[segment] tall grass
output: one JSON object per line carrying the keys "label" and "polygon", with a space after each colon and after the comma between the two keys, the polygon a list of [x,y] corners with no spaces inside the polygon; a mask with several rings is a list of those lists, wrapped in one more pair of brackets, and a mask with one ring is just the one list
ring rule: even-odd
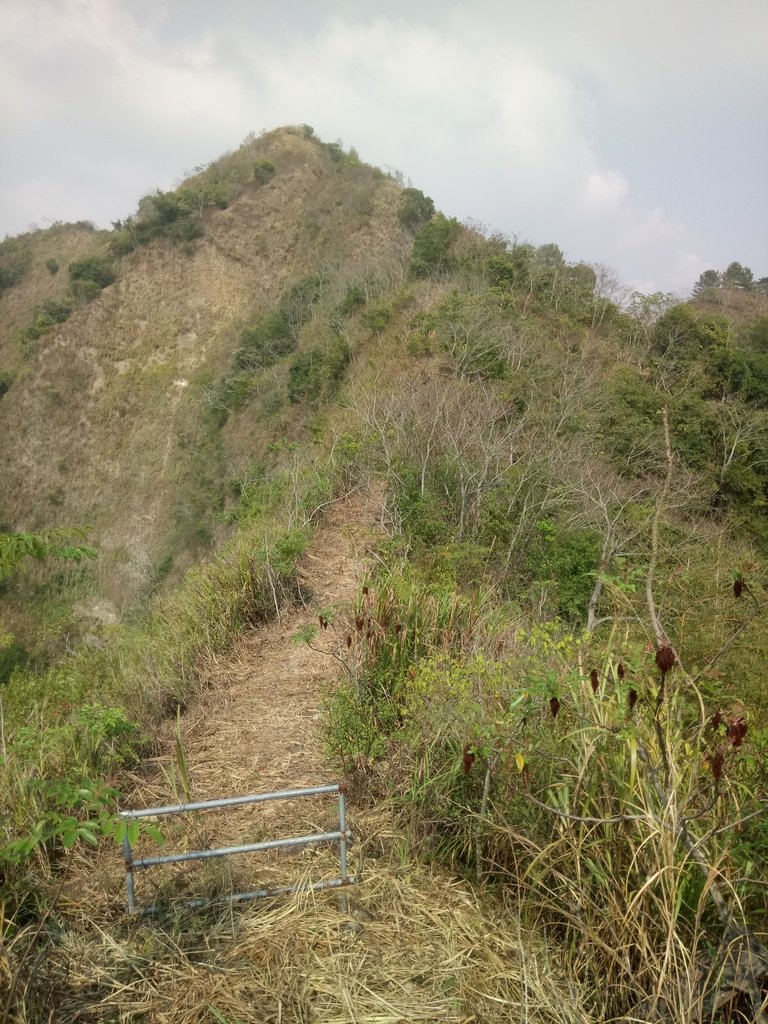
{"label": "tall grass", "polygon": [[438,858],[499,894],[530,925],[545,929],[566,946],[574,970],[597,996],[593,1012],[601,1019],[631,1011],[640,1019],[699,1020],[730,999],[735,1009],[748,1010],[750,969],[755,998],[768,968],[745,967],[748,925],[765,919],[765,900],[742,882],[750,852],[732,841],[743,816],[760,809],[758,751],[743,739],[737,711],[713,716],[695,686],[670,672],[663,678],[649,651],[613,634],[602,643],[569,635],[558,622],[524,631],[486,592],[464,597],[447,591],[432,592],[407,572],[362,596],[349,630],[351,682],[330,700],[328,736],[332,751],[377,791],[393,796],[415,851]]}

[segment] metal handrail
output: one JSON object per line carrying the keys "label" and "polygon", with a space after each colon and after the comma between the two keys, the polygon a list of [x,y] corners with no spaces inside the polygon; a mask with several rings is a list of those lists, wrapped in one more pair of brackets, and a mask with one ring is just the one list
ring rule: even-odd
{"label": "metal handrail", "polygon": [[212,809],[283,799],[288,799],[336,793],[342,790],[343,784],[330,784],[322,786],[280,791],[262,794],[253,794],[244,796],[185,803],[142,809],[121,811],[120,815],[127,819],[131,819]]}
{"label": "metal handrail", "polygon": [[[137,911],[135,889],[134,871],[158,865],[299,846],[339,841],[340,876],[336,879],[312,884],[304,883],[270,889],[266,888],[212,900],[198,899],[186,902],[188,907],[203,907],[221,901],[231,903],[301,891],[309,891],[342,887],[357,882],[356,876],[348,874],[347,851],[353,837],[347,829],[346,818],[346,790],[343,783],[187,803],[149,808],[121,811],[120,816],[128,821],[148,817],[157,817],[201,810],[217,809],[282,799],[293,799],[321,795],[338,794],[339,826],[337,831],[271,840],[235,846],[185,852],[138,859],[134,859],[132,847],[126,830],[123,842],[128,907],[130,914]],[[141,913],[147,915],[156,913],[157,908],[153,905],[142,909]]]}

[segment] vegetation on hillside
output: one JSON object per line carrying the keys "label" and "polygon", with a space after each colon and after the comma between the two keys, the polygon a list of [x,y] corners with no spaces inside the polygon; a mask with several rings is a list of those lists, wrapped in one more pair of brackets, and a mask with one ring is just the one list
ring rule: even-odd
{"label": "vegetation on hillside", "polygon": [[[211,250],[228,245],[230,274],[257,257],[232,227],[232,218],[285,187],[302,195],[302,223],[289,222],[291,266],[254,299],[245,274],[239,296],[249,296],[185,380],[178,451],[195,479],[176,478],[174,548],[155,557],[142,613],[101,629],[59,659],[18,659],[3,690],[3,781],[0,795],[10,814],[3,859],[9,932],[51,908],[52,879],[67,856],[61,822],[100,822],[121,772],[151,743],[159,716],[176,714],[193,696],[204,660],[224,650],[247,624],[269,617],[296,596],[295,570],[310,528],[330,496],[376,481],[386,494],[387,538],[377,552],[377,574],[333,624],[346,680],[327,700],[328,749],[361,794],[392,803],[409,855],[435,859],[482,891],[496,913],[510,912],[557,941],[591,998],[591,1019],[750,1020],[765,988],[766,902],[768,709],[764,688],[768,473],[768,301],[747,267],[702,276],[692,301],[626,294],[607,269],[569,262],[555,243],[537,246],[474,231],[437,212],[428,196],[396,184],[304,125],[223,157],[174,191],[144,198],[136,215],[113,231],[110,260],[95,254],[69,265],[72,289],[101,290],[119,273],[129,287],[139,245],[175,266],[194,267],[195,251],[177,252],[207,230]],[[141,388],[166,400],[176,370],[123,377],[126,433],[141,431]],[[209,558],[161,592],[175,558],[195,550],[205,532]],[[383,238],[380,256],[366,250],[372,237]],[[225,221],[209,211],[229,203]]]}
{"label": "vegetation on hillside", "polygon": [[0,295],[7,289],[11,288],[23,278],[31,262],[31,254],[21,239],[7,238],[0,244]]}

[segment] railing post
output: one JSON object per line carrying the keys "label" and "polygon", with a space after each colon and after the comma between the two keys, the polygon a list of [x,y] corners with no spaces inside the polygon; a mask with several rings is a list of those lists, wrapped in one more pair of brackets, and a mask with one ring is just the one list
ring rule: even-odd
{"label": "railing post", "polygon": [[[346,814],[345,785],[343,782],[339,787],[339,831],[341,835],[339,846],[340,868],[340,874],[341,886],[345,887],[348,883],[347,846],[347,829]],[[349,897],[343,890],[340,901],[341,911],[345,914],[349,915]]]}
{"label": "railing post", "polygon": [[133,869],[132,851],[130,841],[128,835],[128,823],[126,822],[126,830],[123,841],[123,848],[125,864],[126,882],[128,905],[129,913],[134,913],[136,909],[135,893]]}
{"label": "railing post", "polygon": [[339,789],[339,832],[341,833],[340,846],[340,875],[342,884],[346,884],[348,876],[347,861],[347,828],[346,819],[345,790],[343,784]]}

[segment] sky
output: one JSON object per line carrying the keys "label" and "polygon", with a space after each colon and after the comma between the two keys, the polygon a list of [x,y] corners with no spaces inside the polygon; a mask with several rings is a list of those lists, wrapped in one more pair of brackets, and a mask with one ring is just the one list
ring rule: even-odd
{"label": "sky", "polygon": [[192,168],[237,147],[248,134],[288,124],[310,123],[321,138],[355,147],[362,160],[402,174],[407,181],[432,196],[442,212],[536,244],[557,242],[569,260],[605,264],[633,289],[687,294],[702,271],[740,261],[762,278],[768,271],[768,0],[472,0],[379,0],[0,0],[0,237],[59,220],[91,220],[102,227],[133,212],[142,194],[172,187]]}

